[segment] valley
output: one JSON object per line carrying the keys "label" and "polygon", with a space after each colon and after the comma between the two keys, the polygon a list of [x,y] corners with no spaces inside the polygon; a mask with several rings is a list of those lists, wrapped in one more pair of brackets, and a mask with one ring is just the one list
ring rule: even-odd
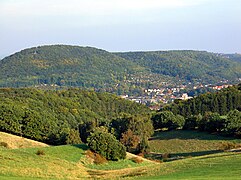
{"label": "valley", "polygon": [[0,172],[0,179],[120,179],[199,179],[238,179],[241,175],[240,163],[241,133],[241,84],[238,84],[241,76],[241,66],[238,55],[228,55],[198,51],[159,51],[114,53],[95,48],[63,45],[54,45],[35,47],[23,50],[0,60],[0,157],[1,161]]}

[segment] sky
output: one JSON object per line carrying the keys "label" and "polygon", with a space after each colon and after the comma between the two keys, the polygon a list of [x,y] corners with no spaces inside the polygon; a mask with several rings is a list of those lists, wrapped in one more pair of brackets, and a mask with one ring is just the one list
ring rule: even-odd
{"label": "sky", "polygon": [[211,52],[228,53],[241,53],[241,0],[0,0],[0,58],[7,56],[26,48],[43,45],[57,44],[61,44],[85,46],[91,46],[113,52],[128,51],[172,50],[192,49],[193,50],[203,50]]}

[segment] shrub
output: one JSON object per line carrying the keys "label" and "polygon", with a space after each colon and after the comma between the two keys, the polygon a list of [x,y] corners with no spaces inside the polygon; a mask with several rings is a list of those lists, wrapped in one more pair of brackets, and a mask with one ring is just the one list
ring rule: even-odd
{"label": "shrub", "polygon": [[233,149],[238,147],[239,146],[235,143],[231,142],[224,141],[226,142],[221,142],[220,147],[219,145],[219,150],[224,150],[222,151]]}
{"label": "shrub", "polygon": [[39,150],[35,153],[38,155],[45,155],[45,154],[44,150]]}
{"label": "shrub", "polygon": [[100,128],[96,128],[95,132],[91,133],[87,140],[88,145],[92,151],[93,151],[104,157],[109,160],[115,160],[124,159],[126,156],[126,150],[124,146],[115,138],[115,136],[110,133],[104,131]]}
{"label": "shrub", "polygon": [[133,157],[131,160],[134,162],[139,164],[143,162],[143,159],[139,157]]}
{"label": "shrub", "polygon": [[8,143],[4,142],[0,142],[0,146],[7,148],[9,148],[9,147]]}
{"label": "shrub", "polygon": [[96,164],[102,164],[107,162],[106,158],[105,158],[102,156],[98,154],[93,152],[94,151],[89,150],[88,149],[85,153],[87,157],[93,160],[92,162]]}
{"label": "shrub", "polygon": [[96,153],[93,155],[95,155],[94,158],[94,163],[97,164],[102,164],[107,162],[106,158],[105,158],[102,156]]}

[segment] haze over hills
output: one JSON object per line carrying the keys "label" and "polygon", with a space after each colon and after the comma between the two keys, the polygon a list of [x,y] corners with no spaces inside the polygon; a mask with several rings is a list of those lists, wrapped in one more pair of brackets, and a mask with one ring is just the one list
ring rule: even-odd
{"label": "haze over hills", "polygon": [[198,51],[164,51],[142,52],[111,53],[104,50],[88,47],[84,47],[64,45],[53,45],[49,46],[43,46],[26,49],[4,58],[0,62],[0,87],[16,87],[31,86],[45,84],[63,86],[69,86],[100,89],[105,88],[105,91],[119,91],[119,95],[124,91],[128,91],[128,87],[139,88],[147,88],[154,83],[158,86],[158,81],[173,80],[177,81],[181,80],[193,82],[198,81],[205,83],[215,83],[221,80],[227,80],[234,81],[241,77],[241,64],[229,58],[213,53]]}

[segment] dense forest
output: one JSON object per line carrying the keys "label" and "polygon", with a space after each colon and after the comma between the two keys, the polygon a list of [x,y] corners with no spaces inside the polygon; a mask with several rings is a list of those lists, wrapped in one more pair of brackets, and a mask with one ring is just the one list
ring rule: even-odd
{"label": "dense forest", "polygon": [[[122,99],[117,96],[107,93],[99,93],[92,91],[86,91],[78,89],[58,90],[54,91],[40,90],[28,88],[4,88],[0,89],[0,131],[7,132],[51,144],[55,145],[62,144],[73,144],[82,142],[87,143],[91,146],[103,148],[100,142],[104,142],[108,141],[108,137],[113,140],[114,146],[120,150],[121,157],[124,156],[123,146],[130,152],[138,153],[148,150],[148,140],[156,130],[194,129],[204,131],[219,133],[222,135],[241,137],[241,114],[240,110],[241,98],[241,84],[215,93],[206,93],[188,101],[181,100],[174,103],[157,112],[149,110],[146,106],[127,100]],[[114,149],[108,146],[107,148]]]}
{"label": "dense forest", "polygon": [[102,93],[90,92],[77,89],[73,89],[58,91],[47,91],[25,88],[14,89],[10,88],[5,88],[0,90],[0,131],[8,132],[14,134],[26,137],[51,144],[56,144],[77,143],[81,141],[85,141],[95,127],[103,126],[110,127],[109,124],[113,123],[113,127],[116,126],[116,133],[122,133],[121,130],[117,130],[118,121],[122,126],[122,120],[124,117],[141,116],[141,114],[149,114],[150,110],[143,105],[128,101],[107,93]]}
{"label": "dense forest", "polygon": [[209,83],[216,83],[222,80],[236,81],[241,75],[241,63],[230,58],[213,53],[198,51],[167,51],[112,53],[106,51],[90,47],[85,47],[61,45],[53,45],[51,46],[41,46],[23,50],[5,58],[0,61],[0,87],[30,87],[44,85],[48,85],[56,89],[63,87],[78,87],[101,91],[113,92],[117,94],[129,94],[137,92],[139,95],[142,88],[158,87],[162,81],[172,80],[172,82],[179,81]]}
{"label": "dense forest", "polygon": [[118,82],[123,80],[128,74],[132,74],[138,72],[143,69],[135,64],[106,51],[94,48],[73,46],[56,45],[54,46],[44,46],[27,49],[7,57],[0,61],[0,66],[1,70],[0,75],[0,86],[9,87],[20,87],[37,85],[42,84],[55,84],[59,86],[65,86],[93,88],[106,88],[115,86]]}
{"label": "dense forest", "polygon": [[240,64],[238,64],[229,59],[214,53],[210,53],[203,51],[198,51],[185,50],[181,51],[164,51],[142,52],[137,52],[117,53],[115,54],[129,60],[143,67],[147,68],[152,72],[157,74],[161,74],[186,80],[191,81],[197,81],[209,83],[218,82],[218,80],[227,79],[234,79],[240,77]]}
{"label": "dense forest", "polygon": [[228,113],[230,111],[236,109],[241,110],[241,87],[240,85],[238,86],[230,87],[214,93],[208,93],[200,95],[192,99],[190,99],[186,101],[175,100],[174,103],[169,106],[167,106],[163,109],[171,111],[175,114],[179,114],[185,116],[183,117],[187,117],[191,115],[196,115],[200,114],[203,115],[208,111],[212,112],[216,112],[220,114],[220,115],[224,115]]}

